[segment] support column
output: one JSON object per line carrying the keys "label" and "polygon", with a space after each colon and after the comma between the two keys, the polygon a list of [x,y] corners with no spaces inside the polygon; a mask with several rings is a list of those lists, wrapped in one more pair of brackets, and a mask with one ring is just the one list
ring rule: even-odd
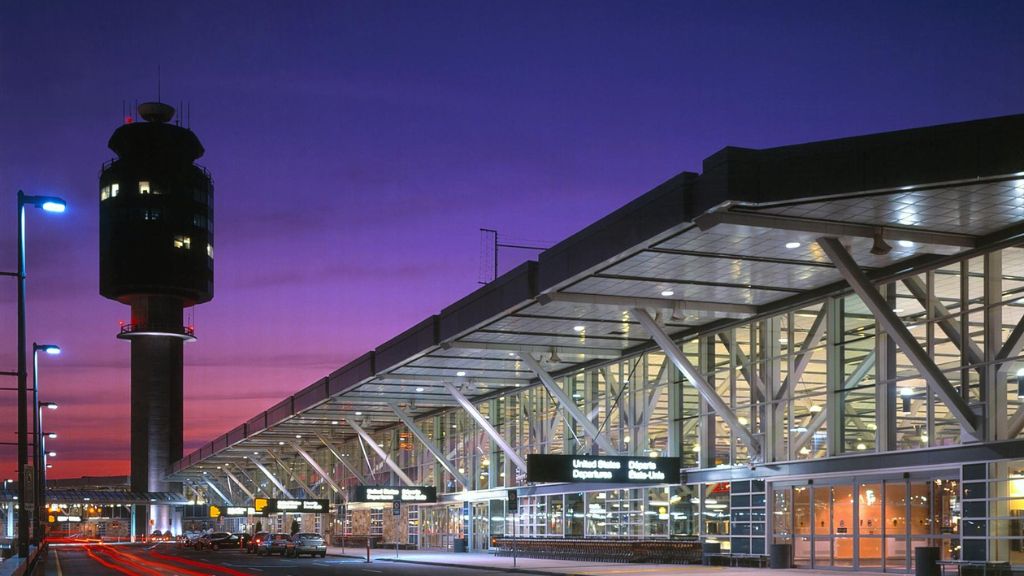
{"label": "support column", "polygon": [[905,355],[926,381],[930,390],[939,397],[963,428],[966,436],[980,439],[983,431],[981,424],[969,405],[956,391],[946,377],[913,336],[838,240],[833,237],[822,237],[817,240],[818,244],[835,265],[840,274],[857,294],[879,323],[897,343]]}
{"label": "support column", "polygon": [[262,488],[261,484],[254,480],[244,468],[236,463],[234,465],[240,474],[245,477],[248,481],[254,485],[254,494],[257,493],[262,492],[270,498],[270,493]]}
{"label": "support column", "polygon": [[391,470],[407,485],[415,485],[415,483],[402,469],[378,444],[371,436],[350,417],[346,417],[345,420],[353,429],[378,455]]}
{"label": "support column", "polygon": [[[1008,414],[1006,380],[999,377],[999,367],[996,363],[1001,344],[1002,334],[1002,265],[1002,251],[988,252],[984,257],[984,359],[986,363],[982,373],[982,398],[985,408],[985,417],[989,424],[986,428],[986,441],[993,441],[1007,439],[1007,420]],[[969,319],[965,319],[963,323],[969,325]]]}
{"label": "support column", "polygon": [[595,425],[583,413],[576,404],[554,380],[540,365],[538,361],[530,354],[520,354],[519,356],[525,365],[534,372],[551,395],[557,399],[559,406],[571,416],[573,420],[580,424],[585,434],[593,440],[606,454],[617,455],[618,451],[612,445],[605,435],[600,433]]}
{"label": "support column", "polygon": [[420,442],[437,461],[443,467],[461,484],[467,489],[471,488],[468,478],[463,474],[448,460],[440,449],[436,445],[415,423],[412,417],[404,412],[395,401],[390,401],[389,406],[406,427]]}
{"label": "support column", "polygon": [[295,498],[292,494],[263,464],[254,458],[250,458],[250,460],[278,489],[282,493],[290,499]]}
{"label": "support column", "polygon": [[645,310],[634,309],[633,314],[640,322],[667,356],[685,376],[688,380],[715,411],[717,415],[727,422],[730,428],[730,433],[736,437],[747,446],[750,451],[750,459],[755,462],[760,461],[761,455],[760,443],[756,440],[747,428],[741,424],[733,411],[707,382],[699,371],[690,362],[667,334],[655,322]]}
{"label": "support column", "polygon": [[281,469],[287,473],[292,481],[296,483],[309,497],[315,499],[318,497],[316,493],[312,491],[310,487],[303,482],[298,476],[275,452],[268,448],[264,450],[271,456]]}
{"label": "support column", "polygon": [[365,478],[360,471],[344,458],[340,452],[325,436],[318,432],[315,432],[315,434],[333,456],[356,478],[359,483],[364,485],[368,484]]}
{"label": "support column", "polygon": [[507,458],[513,462],[520,470],[527,471],[526,463],[504,439],[490,423],[487,419],[483,417],[475,407],[472,402],[461,393],[455,385],[446,381],[442,383],[448,391],[489,437],[496,444],[505,452]]}
{"label": "support column", "polygon": [[223,469],[228,479],[234,482],[251,500],[255,499],[255,495],[235,476],[225,466]]}
{"label": "support column", "polygon": [[204,476],[204,482],[229,506],[234,506],[233,502],[226,496],[224,494],[210,478]]}
{"label": "support column", "polygon": [[327,472],[322,468],[318,462],[297,443],[293,442],[290,444],[318,475],[320,475],[329,486],[333,489],[335,493],[343,494],[344,492]]}

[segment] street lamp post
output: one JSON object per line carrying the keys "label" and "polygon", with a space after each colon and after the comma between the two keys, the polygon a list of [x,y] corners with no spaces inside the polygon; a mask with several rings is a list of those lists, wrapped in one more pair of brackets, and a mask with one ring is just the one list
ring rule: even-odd
{"label": "street lamp post", "polygon": [[26,336],[26,303],[25,220],[25,206],[29,205],[38,207],[51,212],[64,212],[67,202],[57,197],[25,195],[23,191],[18,190],[18,245],[17,249],[18,261],[18,428],[18,496],[20,505],[18,515],[18,555],[22,558],[28,558],[29,516],[26,504],[27,486],[25,475],[28,462],[28,424]]}
{"label": "street lamp post", "polygon": [[42,434],[42,407],[39,401],[39,395],[38,358],[39,352],[44,352],[49,355],[58,355],[62,352],[59,346],[50,344],[40,344],[33,342],[33,401],[35,417],[35,428],[34,433],[36,453],[34,458],[35,470],[35,523],[34,527],[35,533],[35,541],[37,545],[43,541],[46,490],[45,477],[45,441]]}

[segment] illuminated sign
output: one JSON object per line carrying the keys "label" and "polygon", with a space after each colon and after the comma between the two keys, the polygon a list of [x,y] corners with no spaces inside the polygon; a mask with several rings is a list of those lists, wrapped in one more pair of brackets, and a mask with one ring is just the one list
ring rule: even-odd
{"label": "illuminated sign", "polygon": [[222,513],[219,506],[213,505],[209,505],[209,518],[216,518],[221,517]]}
{"label": "illuminated sign", "polygon": [[527,482],[566,482],[632,484],[680,484],[680,459],[676,457],[664,457],[652,458],[644,457],[529,454],[527,461]]}
{"label": "illuminated sign", "polygon": [[353,488],[350,495],[350,501],[367,503],[384,502],[428,503],[433,503],[437,501],[436,487],[426,486],[413,486],[401,487],[360,485]]}
{"label": "illuminated sign", "polygon": [[259,514],[254,507],[228,506],[222,511],[222,515],[226,517],[242,517]]}
{"label": "illuminated sign", "polygon": [[268,499],[266,505],[262,510],[262,513],[325,513],[329,511],[330,503],[327,499],[310,500],[282,499]]}
{"label": "illuminated sign", "polygon": [[268,504],[268,498],[255,498],[253,506],[256,512],[262,513]]}
{"label": "illuminated sign", "polygon": [[58,515],[56,518],[57,522],[81,522],[82,518],[79,516],[72,516]]}

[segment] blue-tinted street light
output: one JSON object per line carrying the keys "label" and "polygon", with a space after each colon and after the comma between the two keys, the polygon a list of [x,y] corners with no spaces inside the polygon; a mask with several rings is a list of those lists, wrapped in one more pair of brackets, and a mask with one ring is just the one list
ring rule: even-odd
{"label": "blue-tinted street light", "polygon": [[39,401],[39,364],[38,360],[39,352],[44,352],[49,355],[58,355],[62,352],[59,346],[52,344],[43,344],[33,343],[33,403],[35,407],[35,429],[34,433],[36,450],[34,458],[35,470],[35,508],[34,512],[35,526],[35,542],[41,545],[45,526],[43,519],[46,513],[46,482],[45,441],[42,430],[42,407]]}
{"label": "blue-tinted street light", "polygon": [[34,196],[25,194],[19,190],[17,196],[18,204],[18,341],[18,498],[20,503],[18,515],[18,557],[28,558],[29,520],[29,513],[26,505],[27,500],[26,471],[28,463],[28,424],[26,332],[26,272],[25,249],[25,206],[35,206],[49,212],[63,212],[66,208],[66,202],[61,198],[49,196]]}

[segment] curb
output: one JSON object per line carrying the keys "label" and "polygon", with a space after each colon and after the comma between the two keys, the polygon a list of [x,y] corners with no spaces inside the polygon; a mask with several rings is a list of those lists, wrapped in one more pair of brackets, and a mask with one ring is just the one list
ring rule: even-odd
{"label": "curb", "polygon": [[453,568],[476,569],[500,572],[511,573],[532,574],[546,576],[582,576],[574,573],[562,572],[555,572],[536,570],[521,568],[509,568],[475,565],[466,565],[424,561],[414,560],[408,560],[389,558],[378,558],[377,560],[389,562],[441,566]]}

